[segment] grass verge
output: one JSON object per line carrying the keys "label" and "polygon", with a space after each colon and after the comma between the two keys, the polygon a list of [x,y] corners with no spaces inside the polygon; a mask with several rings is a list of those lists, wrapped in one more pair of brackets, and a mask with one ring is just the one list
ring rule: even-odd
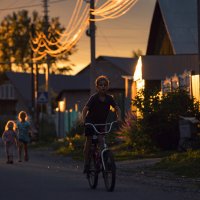
{"label": "grass verge", "polygon": [[[190,150],[184,153],[176,152],[146,151],[142,149],[139,151],[134,151],[130,149],[124,144],[116,145],[111,146],[111,150],[113,151],[116,161],[130,160],[148,158],[162,158],[160,162],[155,164],[152,168],[152,170],[156,170],[172,172],[174,174],[178,176],[192,178],[200,178],[200,150],[194,151]],[[34,144],[30,144],[31,148],[38,148],[36,149],[45,148],[50,148],[54,150],[57,154],[65,156],[70,156],[74,159],[79,160],[83,160],[83,151],[84,137],[76,137],[72,140],[58,140],[50,142],[39,142]]]}
{"label": "grass verge", "polygon": [[152,168],[155,170],[162,170],[169,171],[176,175],[184,177],[193,178],[200,178],[200,150],[196,150],[196,151],[189,150],[189,151],[182,153],[174,153],[171,155],[164,158]]}

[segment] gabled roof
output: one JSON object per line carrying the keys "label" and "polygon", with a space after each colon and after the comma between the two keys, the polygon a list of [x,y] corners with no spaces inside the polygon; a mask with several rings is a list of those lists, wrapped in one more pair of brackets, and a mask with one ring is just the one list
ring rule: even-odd
{"label": "gabled roof", "polygon": [[[174,54],[193,54],[198,53],[198,32],[197,19],[198,21],[197,12],[197,0],[157,0],[154,11],[153,15],[148,44],[147,50],[147,54],[151,54],[149,52],[152,47],[149,47],[155,45],[155,40],[158,39],[156,35],[163,37],[162,33],[158,34],[161,29],[160,28],[162,23],[164,23],[165,31],[167,34],[171,43]],[[160,16],[160,12],[161,14],[161,19]]]}
{"label": "gabled roof", "polygon": [[[85,75],[77,76],[57,75],[50,75],[50,84],[49,82],[50,88],[52,88],[54,92],[58,93],[62,91],[63,90],[89,90],[89,76]],[[9,79],[14,86],[19,92],[25,100],[31,100],[31,74],[27,73],[21,73],[11,72],[7,72],[6,74]],[[39,85],[40,86],[45,84],[45,76],[41,74],[40,73],[38,77]]]}
{"label": "gabled roof", "polygon": [[[135,68],[135,66],[137,62],[138,58],[121,57],[105,56],[98,56],[100,57],[96,58],[96,62],[98,62],[104,60],[109,62],[114,66],[112,67],[117,68],[123,72],[124,74],[121,75],[128,75],[132,76]],[[89,71],[90,64],[88,65],[82,70],[78,73],[76,74],[79,75],[83,73],[86,73],[86,71]]]}
{"label": "gabled roof", "polygon": [[82,74],[84,75],[76,76],[58,75],[50,75],[50,84],[54,91],[58,93],[62,90],[89,90],[89,74]]}
{"label": "gabled roof", "polygon": [[134,68],[136,63],[137,63],[138,58],[121,57],[115,57],[105,56],[101,56],[106,60],[107,60],[112,63],[117,67],[126,73],[126,75],[133,75]]}
{"label": "gabled roof", "polygon": [[[61,75],[50,75],[49,81],[49,85],[52,90],[58,94],[62,91],[67,91],[90,90],[90,80],[89,65],[81,71],[76,75],[75,76]],[[24,99],[30,101],[31,99],[31,74],[27,73],[11,72],[7,72],[6,74],[8,78]],[[134,69],[137,59],[138,58],[129,58],[117,57],[101,56],[96,60],[106,60],[112,63],[114,68],[116,68],[122,72],[122,75],[133,75]],[[45,85],[45,78],[44,74],[39,74],[38,78],[39,86],[44,85]],[[113,85],[113,87],[117,87],[119,89],[123,88],[123,85]]]}
{"label": "gabled roof", "polygon": [[142,61],[142,78],[146,80],[163,80],[167,77],[173,76],[176,73],[178,75],[182,74],[185,70],[189,71],[193,71],[197,75],[199,71],[198,64],[198,55],[160,55],[156,56],[152,55],[150,56],[143,56],[141,57]]}

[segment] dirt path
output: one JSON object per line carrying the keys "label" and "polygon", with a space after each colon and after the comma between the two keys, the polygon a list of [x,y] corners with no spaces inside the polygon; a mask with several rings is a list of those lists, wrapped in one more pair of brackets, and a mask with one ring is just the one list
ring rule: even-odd
{"label": "dirt path", "polygon": [[[143,159],[135,160],[121,161],[116,163],[117,167],[117,175],[119,180],[123,180],[125,178],[131,182],[136,182],[161,188],[162,189],[170,191],[179,191],[187,193],[193,193],[196,197],[196,195],[200,197],[200,179],[194,179],[183,177],[175,177],[172,173],[160,171],[156,171],[151,169],[153,165],[161,160],[160,158],[154,158],[150,159]],[[53,162],[58,164],[62,167],[66,167],[71,168],[76,168],[82,170],[83,168],[83,162],[74,160],[69,157],[64,156],[55,154],[52,150],[36,150],[38,158],[41,156],[41,160],[49,162]],[[50,159],[49,161],[49,155],[51,155]]]}
{"label": "dirt path", "polygon": [[118,170],[120,174],[120,176],[127,176],[134,180],[135,182],[139,182],[144,184],[147,185],[153,185],[169,191],[176,190],[174,191],[179,191],[193,193],[196,195],[200,195],[200,179],[198,178],[194,178],[178,177],[173,174],[169,172],[163,171],[153,170],[152,167],[155,163],[160,161],[160,158],[157,158],[153,159],[145,159],[129,161],[119,162],[118,165]]}
{"label": "dirt path", "polygon": [[[5,190],[7,189],[5,182],[7,180],[6,173],[13,182],[13,190],[21,190],[21,183],[20,188],[16,189],[16,185],[19,179],[20,174],[24,173],[27,176],[21,176],[25,184],[28,180],[29,185],[22,185],[27,188],[27,195],[31,194],[38,189],[40,189],[44,198],[39,198],[42,199],[46,198],[48,192],[48,199],[55,199],[58,192],[62,198],[67,197],[66,191],[72,195],[75,199],[79,199],[84,196],[84,200],[90,198],[92,194],[97,200],[102,199],[100,195],[107,197],[105,191],[102,177],[100,175],[100,185],[94,194],[89,190],[87,181],[82,173],[83,167],[83,162],[74,160],[68,157],[57,155],[50,149],[45,148],[39,149],[30,149],[30,161],[27,163],[24,162],[20,163],[17,162],[17,157],[15,157],[15,163],[11,166],[5,165],[5,155],[2,146],[0,149],[0,169],[1,179],[4,183],[5,188],[1,188]],[[149,168],[161,159],[140,159],[142,160],[125,161],[116,163],[117,167],[117,183],[116,190],[111,199],[116,199],[114,200],[122,199],[125,194],[126,200],[133,199],[133,195],[138,200],[144,200],[149,199],[158,200],[200,200],[200,181],[196,179],[188,179],[184,177],[178,178],[169,173],[156,171],[153,171]],[[2,194],[0,194],[1,200],[6,200],[13,199],[12,193],[9,198],[3,198]],[[37,199],[39,194],[35,192],[31,199]],[[100,196],[96,196],[97,192]],[[67,185],[67,190],[64,186]]]}

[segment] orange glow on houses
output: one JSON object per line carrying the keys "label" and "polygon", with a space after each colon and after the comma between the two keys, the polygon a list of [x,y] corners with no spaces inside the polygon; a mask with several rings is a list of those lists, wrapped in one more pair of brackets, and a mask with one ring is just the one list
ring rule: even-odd
{"label": "orange glow on houses", "polygon": [[141,56],[140,56],[137,63],[135,71],[133,77],[134,82],[135,80],[136,86],[135,84],[136,90],[136,92],[139,91],[139,90],[144,88],[145,84],[145,83],[142,77],[142,61]]}

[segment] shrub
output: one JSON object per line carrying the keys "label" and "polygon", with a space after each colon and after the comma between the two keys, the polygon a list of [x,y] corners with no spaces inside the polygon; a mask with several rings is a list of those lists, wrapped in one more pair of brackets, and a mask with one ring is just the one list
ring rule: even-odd
{"label": "shrub", "polygon": [[84,136],[81,136],[77,134],[76,135],[72,137],[73,136],[69,136],[64,139],[64,141],[61,146],[58,147],[56,151],[57,151],[57,153],[64,155],[69,155],[73,157],[74,158],[78,159],[82,159],[83,155],[83,150],[85,138]]}
{"label": "shrub", "polygon": [[182,90],[178,90],[167,94],[163,96],[160,96],[159,92],[155,90],[154,91],[140,90],[133,101],[133,105],[136,106],[140,114],[138,118],[132,113],[127,113],[125,118],[125,122],[122,127],[120,131],[121,135],[125,136],[125,141],[128,146],[136,151],[141,150],[141,149],[146,151],[157,148],[164,150],[172,150],[177,149],[178,144],[179,140],[179,117],[184,116],[188,117],[193,116],[199,118],[199,102],[195,101],[195,99],[190,97],[186,91]]}
{"label": "shrub", "polygon": [[154,148],[154,146],[151,139],[148,134],[144,132],[142,125],[141,127],[141,122],[140,120],[136,118],[135,114],[128,112],[126,115],[124,124],[122,126],[119,132],[119,133],[123,139],[124,137],[125,142],[129,149],[136,151],[138,151],[137,152],[142,150],[144,153]]}

